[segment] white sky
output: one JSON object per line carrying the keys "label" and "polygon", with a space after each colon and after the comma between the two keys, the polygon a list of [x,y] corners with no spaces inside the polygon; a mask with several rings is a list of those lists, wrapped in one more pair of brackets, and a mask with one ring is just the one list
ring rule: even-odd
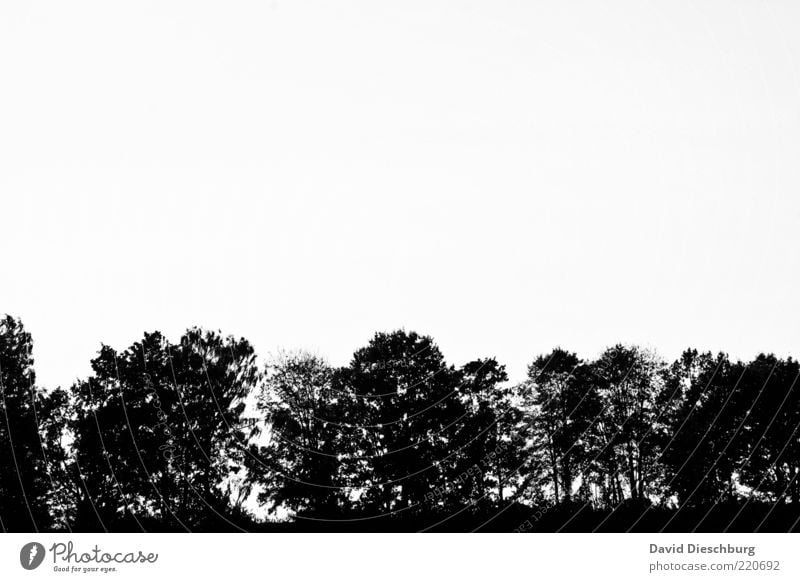
{"label": "white sky", "polygon": [[340,365],[376,331],[403,326],[433,335],[452,363],[495,354],[518,379],[533,356],[559,344],[591,357],[618,340],[652,346],[671,359],[688,345],[749,357],[762,350],[798,356],[800,265],[800,5],[791,1],[625,2],[431,1],[375,2],[40,1],[6,0],[0,4],[0,310],[21,317],[34,336],[39,383],[64,386],[87,370],[101,340],[122,349],[147,330],[160,329],[173,338],[193,323],[249,338],[263,356],[279,347],[315,349]]}

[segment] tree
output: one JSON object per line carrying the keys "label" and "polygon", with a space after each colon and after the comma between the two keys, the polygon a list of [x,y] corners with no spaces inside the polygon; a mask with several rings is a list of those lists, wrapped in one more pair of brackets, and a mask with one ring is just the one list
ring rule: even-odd
{"label": "tree", "polygon": [[460,394],[461,374],[446,363],[441,353],[430,337],[400,330],[390,333],[377,333],[368,345],[355,353],[343,380],[348,389],[360,402],[358,423],[362,436],[356,448],[371,460],[359,478],[362,484],[358,505],[364,511],[380,514],[427,510],[438,505],[443,493],[453,489],[455,483],[447,480],[453,450],[451,446],[458,422],[466,412]]}
{"label": "tree", "polygon": [[332,386],[335,371],[322,359],[307,352],[280,353],[269,365],[258,398],[258,408],[264,415],[266,442],[254,444],[248,462],[249,478],[262,489],[258,500],[272,511],[282,507],[294,515],[333,518],[343,510],[348,489],[336,483],[347,477],[340,468],[343,463],[351,462],[349,455],[354,454],[352,430],[344,424],[345,418],[342,413],[350,400],[348,394]]}
{"label": "tree", "polygon": [[637,347],[617,345],[606,350],[592,365],[592,373],[597,379],[599,386],[599,396],[603,404],[603,412],[597,424],[599,438],[599,449],[596,455],[602,480],[600,484],[601,495],[609,505],[615,506],[627,499],[637,502],[648,501],[659,475],[659,410],[656,397],[662,392],[662,379],[659,373],[663,365],[654,354]]}
{"label": "tree", "polygon": [[[761,386],[754,385],[750,391],[761,390],[761,397],[752,410],[747,421],[743,426],[741,442],[738,448],[738,476],[740,483],[751,490],[750,496],[771,503],[779,502],[800,504],[800,398],[800,364],[791,358],[785,361],[772,356],[760,355],[751,366],[757,373]],[[764,377],[769,369],[772,375]]]}
{"label": "tree", "polygon": [[530,428],[530,447],[533,459],[540,460],[528,469],[535,475],[539,464],[544,468],[542,472],[549,483],[553,499],[556,504],[571,501],[578,478],[585,481],[592,463],[594,424],[600,409],[597,387],[593,381],[590,368],[573,353],[557,348],[549,354],[540,356],[528,367],[528,379],[520,393],[522,405]]}
{"label": "tree", "polygon": [[59,414],[67,399],[63,391],[56,390],[49,394],[36,387],[33,365],[31,336],[25,330],[20,320],[7,316],[0,321],[0,529],[11,532],[45,531],[63,528],[68,515],[59,484],[61,472],[59,465],[63,458],[61,442],[64,427]]}
{"label": "tree", "polygon": [[151,333],[120,354],[106,345],[92,362],[93,376],[73,386],[74,402],[71,424],[75,451],[73,471],[81,529],[112,527],[116,529],[222,529],[239,527],[230,520],[230,500],[226,498],[229,477],[242,470],[247,438],[244,399],[255,387],[259,377],[252,348],[247,341],[190,328],[175,345],[168,342],[159,332]]}
{"label": "tree", "polygon": [[503,385],[508,379],[505,368],[493,358],[475,360],[466,364],[460,369],[461,383],[459,390],[467,415],[459,424],[462,428],[455,433],[450,445],[453,458],[450,480],[459,482],[448,497],[448,503],[455,507],[480,501],[480,505],[486,507],[494,503],[503,501],[505,489],[514,485],[518,479],[515,472],[521,462],[522,445],[518,429],[521,413],[513,406],[511,389]]}
{"label": "tree", "polygon": [[666,411],[664,417],[666,428],[660,436],[666,489],[665,502],[674,497],[678,503],[702,504],[713,503],[728,486],[735,462],[734,455],[722,453],[733,435],[738,419],[735,412],[740,394],[737,390],[744,371],[744,364],[731,362],[723,353],[715,357],[710,353],[700,353],[696,350],[687,350],[664,373],[663,407]]}

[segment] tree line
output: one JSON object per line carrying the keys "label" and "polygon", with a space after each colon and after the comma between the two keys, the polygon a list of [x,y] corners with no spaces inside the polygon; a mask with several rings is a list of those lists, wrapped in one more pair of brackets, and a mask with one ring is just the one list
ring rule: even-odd
{"label": "tree line", "polygon": [[532,358],[525,381],[510,384],[505,368],[493,358],[476,359],[458,367],[448,364],[432,338],[405,330],[377,334],[343,367],[333,367],[319,356],[303,352],[281,352],[262,367],[249,341],[193,327],[173,342],[158,332],[148,333],[121,352],[104,344],[91,362],[92,374],[66,388],[44,389],[36,384],[31,337],[19,320],[8,316],[0,322],[0,529],[12,531],[791,531],[800,522],[800,367],[796,360],[763,353],[748,363],[691,348],[670,364],[649,349],[617,344],[590,361],[560,347]]}

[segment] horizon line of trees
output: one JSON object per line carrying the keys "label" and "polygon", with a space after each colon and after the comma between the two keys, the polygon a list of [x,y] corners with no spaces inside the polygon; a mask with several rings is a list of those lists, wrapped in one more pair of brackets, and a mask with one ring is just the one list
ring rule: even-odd
{"label": "horizon line of trees", "polygon": [[688,349],[674,362],[664,362],[656,353],[636,346],[614,345],[591,361],[559,347],[533,358],[523,383],[510,384],[504,367],[493,358],[476,359],[458,367],[448,364],[431,337],[403,330],[377,334],[342,367],[333,367],[319,356],[301,351],[280,353],[261,367],[249,341],[191,327],[174,343],[158,332],[148,333],[121,352],[103,344],[92,363],[92,374],[66,388],[46,390],[36,384],[31,337],[19,320],[8,316],[0,321],[0,531],[261,531],[279,528],[298,530],[565,530],[594,531],[726,529],[794,529],[800,519],[800,366],[797,360],[762,353],[749,362],[733,361],[726,355]]}

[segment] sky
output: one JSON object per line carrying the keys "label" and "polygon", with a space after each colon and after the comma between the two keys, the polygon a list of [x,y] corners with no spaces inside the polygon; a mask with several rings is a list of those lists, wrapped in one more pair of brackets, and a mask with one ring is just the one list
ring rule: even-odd
{"label": "sky", "polygon": [[789,1],[442,1],[98,1],[8,0],[0,6],[0,311],[20,317],[33,336],[38,383],[66,386],[85,374],[102,341],[121,350],[155,328],[176,339],[188,326],[197,325],[248,338],[264,357],[282,348],[313,350],[341,365],[378,330],[411,329],[433,336],[450,362],[459,365],[478,357],[496,356],[518,380],[533,357],[559,345],[589,358],[614,343],[638,343],[672,359],[689,346],[750,358],[763,351],[800,356],[800,163],[800,5]]}

